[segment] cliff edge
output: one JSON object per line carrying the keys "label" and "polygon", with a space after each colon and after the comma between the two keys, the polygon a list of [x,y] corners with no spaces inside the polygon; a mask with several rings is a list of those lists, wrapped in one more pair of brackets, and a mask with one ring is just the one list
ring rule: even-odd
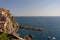
{"label": "cliff edge", "polygon": [[[19,36],[17,33],[18,29],[19,31],[19,26],[20,26],[14,19],[10,12],[9,11],[9,10],[2,8],[0,8],[0,33],[6,34],[7,34],[7,35],[10,39],[11,40],[25,40],[20,37]],[[1,35],[2,34],[0,34],[0,35]]]}

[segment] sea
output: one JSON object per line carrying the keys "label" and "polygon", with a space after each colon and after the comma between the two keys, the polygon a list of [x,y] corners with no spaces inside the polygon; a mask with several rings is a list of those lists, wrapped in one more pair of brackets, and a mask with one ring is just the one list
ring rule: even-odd
{"label": "sea", "polygon": [[49,40],[48,37],[49,34],[51,38],[51,40],[52,40],[53,36],[54,38],[55,36],[56,40],[60,40],[60,16],[18,16],[14,17],[17,23],[21,24],[20,25],[32,27],[37,27],[45,29],[42,31],[29,30],[23,29],[19,29],[18,34],[19,32],[20,37],[22,37],[22,38],[27,35],[32,35],[32,40]]}

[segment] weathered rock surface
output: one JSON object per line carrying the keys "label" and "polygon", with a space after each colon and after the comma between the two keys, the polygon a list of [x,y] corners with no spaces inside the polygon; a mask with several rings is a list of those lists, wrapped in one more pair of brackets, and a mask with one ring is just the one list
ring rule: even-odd
{"label": "weathered rock surface", "polygon": [[8,10],[1,8],[0,9],[0,32],[7,33],[7,34],[11,34],[17,38],[17,39],[13,38],[11,38],[15,40],[19,40],[23,39],[18,36],[20,35],[17,35],[17,32],[19,28],[19,24],[15,21],[13,17],[10,13],[9,10]]}

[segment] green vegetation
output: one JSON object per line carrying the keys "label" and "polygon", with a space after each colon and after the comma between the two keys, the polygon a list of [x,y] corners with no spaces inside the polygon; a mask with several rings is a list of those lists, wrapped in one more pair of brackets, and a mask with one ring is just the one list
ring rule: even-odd
{"label": "green vegetation", "polygon": [[0,40],[10,40],[7,38],[7,34],[5,33],[0,33]]}

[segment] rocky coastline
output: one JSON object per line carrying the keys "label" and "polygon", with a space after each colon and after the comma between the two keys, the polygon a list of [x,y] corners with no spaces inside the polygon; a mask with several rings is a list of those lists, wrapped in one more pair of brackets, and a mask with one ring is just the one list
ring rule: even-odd
{"label": "rocky coastline", "polygon": [[30,35],[25,36],[27,37],[22,38],[18,35],[20,34],[17,34],[17,30],[18,32],[19,28],[22,29],[34,30],[38,31],[42,31],[44,29],[42,28],[35,27],[37,28],[35,28],[24,26],[19,25],[14,19],[14,18],[9,11],[9,10],[2,8],[0,8],[0,40],[32,40],[32,36]]}

